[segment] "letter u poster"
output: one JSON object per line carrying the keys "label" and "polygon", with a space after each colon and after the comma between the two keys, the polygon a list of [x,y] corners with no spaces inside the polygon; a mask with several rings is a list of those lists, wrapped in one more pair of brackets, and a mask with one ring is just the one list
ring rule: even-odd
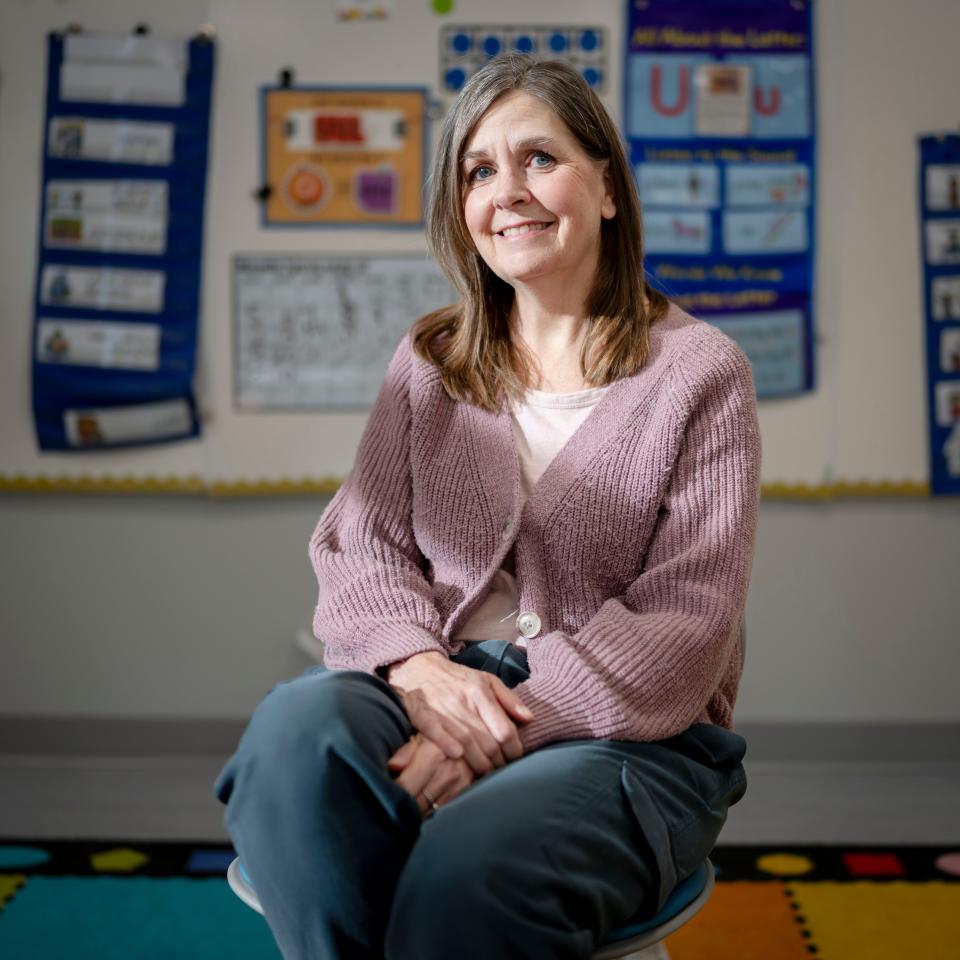
{"label": "letter u poster", "polygon": [[627,47],[625,59],[624,130],[643,208],[646,266],[650,282],[682,307],[719,327],[736,341],[751,360],[759,397],[791,396],[814,388],[813,330],[815,118],[812,3],[807,0],[628,0]]}

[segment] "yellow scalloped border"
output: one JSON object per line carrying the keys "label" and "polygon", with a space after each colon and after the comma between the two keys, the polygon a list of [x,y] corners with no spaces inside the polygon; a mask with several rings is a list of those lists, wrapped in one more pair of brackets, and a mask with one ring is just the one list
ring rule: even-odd
{"label": "yellow scalloped border", "polygon": [[129,475],[116,477],[83,475],[77,476],[27,476],[22,474],[0,475],[0,492],[23,493],[37,493],[176,494],[191,495],[206,494],[208,485],[200,476],[194,475],[183,477],[137,477]]}
{"label": "yellow scalloped border", "polygon": [[234,481],[208,480],[196,475],[181,477],[89,476],[27,476],[22,474],[8,475],[0,474],[0,493],[103,494],[153,494],[225,497],[240,497],[316,495],[333,495],[342,483],[342,478],[326,477],[317,479],[241,480]]}
{"label": "yellow scalloped border", "polygon": [[[103,494],[154,494],[243,498],[305,496],[329,496],[336,492],[343,478],[325,477],[316,479],[242,480],[208,480],[196,475],[181,477],[87,476],[34,476],[0,474],[0,493]],[[794,484],[779,482],[762,485],[762,497],[767,500],[824,501],[847,498],[924,498],[930,495],[929,483],[914,481],[862,481],[838,481],[824,485]]]}
{"label": "yellow scalloped border", "polygon": [[929,482],[923,481],[892,481],[888,480],[876,481],[861,480],[857,481],[840,480],[829,484],[815,485],[801,484],[790,484],[779,482],[762,485],[762,498],[772,500],[813,500],[820,501],[851,498],[925,498],[930,496]]}

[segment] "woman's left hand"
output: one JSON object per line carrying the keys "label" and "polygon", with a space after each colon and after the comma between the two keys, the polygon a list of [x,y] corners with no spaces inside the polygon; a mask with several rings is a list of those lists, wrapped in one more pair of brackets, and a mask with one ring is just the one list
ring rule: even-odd
{"label": "woman's left hand", "polygon": [[396,782],[414,797],[424,818],[432,814],[440,806],[449,802],[471,785],[475,778],[471,769],[463,758],[449,759],[440,748],[419,733],[410,738],[388,761],[388,769],[396,776]]}

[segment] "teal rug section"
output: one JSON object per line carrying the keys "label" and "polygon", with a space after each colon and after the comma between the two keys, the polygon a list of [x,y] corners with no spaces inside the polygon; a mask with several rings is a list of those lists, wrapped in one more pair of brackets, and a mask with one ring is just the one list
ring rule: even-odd
{"label": "teal rug section", "polygon": [[213,960],[279,960],[280,956],[264,919],[239,902],[223,878],[71,877],[32,875],[0,911],[0,958],[7,960]]}

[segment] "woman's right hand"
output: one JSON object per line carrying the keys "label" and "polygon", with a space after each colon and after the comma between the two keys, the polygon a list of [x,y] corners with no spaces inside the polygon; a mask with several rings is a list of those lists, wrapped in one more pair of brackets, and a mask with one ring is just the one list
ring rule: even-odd
{"label": "woman's right hand", "polygon": [[449,759],[433,742],[416,732],[388,761],[388,769],[395,778],[395,782],[406,790],[415,799],[423,818],[430,816],[441,806],[451,801],[474,782],[475,775],[464,759]]}
{"label": "woman's right hand", "polygon": [[426,651],[389,666],[386,680],[400,695],[412,725],[451,759],[463,758],[477,777],[481,776],[524,754],[515,724],[532,721],[533,714],[501,680],[489,673],[456,664],[439,651]]}

